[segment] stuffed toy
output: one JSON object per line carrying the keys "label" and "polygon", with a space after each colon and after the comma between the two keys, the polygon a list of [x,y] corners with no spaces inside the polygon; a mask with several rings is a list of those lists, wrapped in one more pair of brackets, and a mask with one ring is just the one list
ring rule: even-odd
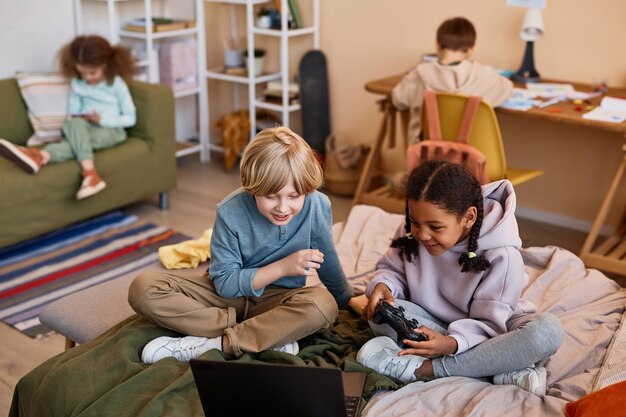
{"label": "stuffed toy", "polygon": [[222,129],[222,133],[224,150],[224,157],[225,169],[228,173],[233,169],[241,153],[248,142],[250,133],[250,128],[249,113],[246,109],[226,114],[215,123],[216,127]]}

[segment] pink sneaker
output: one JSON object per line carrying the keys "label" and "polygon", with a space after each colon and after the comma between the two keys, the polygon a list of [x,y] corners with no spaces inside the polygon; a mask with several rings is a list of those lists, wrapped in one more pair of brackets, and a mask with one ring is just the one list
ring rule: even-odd
{"label": "pink sneaker", "polygon": [[45,163],[44,158],[40,150],[36,148],[29,148],[16,145],[4,139],[0,139],[0,154],[17,165],[26,172],[32,174],[36,174]]}
{"label": "pink sneaker", "polygon": [[83,171],[83,180],[81,186],[76,195],[77,200],[81,200],[94,195],[101,191],[106,187],[106,183],[100,178],[96,170],[92,170],[90,171]]}

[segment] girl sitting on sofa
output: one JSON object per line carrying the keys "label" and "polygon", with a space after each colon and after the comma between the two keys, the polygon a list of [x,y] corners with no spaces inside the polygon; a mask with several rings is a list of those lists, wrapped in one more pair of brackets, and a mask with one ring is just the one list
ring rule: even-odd
{"label": "girl sitting on sofa", "polygon": [[125,128],[133,126],[136,122],[136,111],[127,84],[134,71],[134,62],[129,52],[122,46],[112,46],[103,37],[91,35],[77,37],[60,51],[61,72],[71,80],[68,108],[69,117],[62,127],[63,138],[60,142],[48,144],[41,148],[19,146],[0,138],[0,154],[12,161],[28,173],[35,174],[46,164],[75,159],[79,162],[82,172],[82,183],[75,197],[80,200],[91,196],[103,190],[107,185],[99,176],[94,163],[93,151],[112,147],[121,143],[127,138]]}

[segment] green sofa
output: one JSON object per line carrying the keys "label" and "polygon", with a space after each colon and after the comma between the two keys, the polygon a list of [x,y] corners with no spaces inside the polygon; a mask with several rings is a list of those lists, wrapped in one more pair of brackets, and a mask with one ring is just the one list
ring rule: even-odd
{"label": "green sofa", "polygon": [[[175,129],[175,114],[173,93],[167,87],[155,84],[133,82],[129,87],[137,109],[137,124],[128,130],[128,139],[119,146],[96,152],[95,163],[107,186],[102,192],[84,200],[76,200],[75,195],[81,181],[79,164],[75,161],[47,165],[36,175],[28,174],[4,158],[0,158],[0,247],[4,247],[126,205],[159,193],[159,206],[167,209],[167,191],[176,185]],[[15,79],[1,79],[0,84],[0,137],[22,146],[33,132],[27,114],[27,108],[21,96]]]}

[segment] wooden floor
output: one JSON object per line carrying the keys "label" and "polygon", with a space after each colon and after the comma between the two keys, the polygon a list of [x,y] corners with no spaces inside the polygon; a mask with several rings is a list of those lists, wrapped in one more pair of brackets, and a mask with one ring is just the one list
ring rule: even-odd
{"label": "wooden floor", "polygon": [[[192,237],[199,237],[204,230],[212,226],[215,219],[215,205],[224,197],[239,185],[239,177],[235,171],[229,174],[225,173],[218,158],[207,164],[198,163],[197,156],[192,155],[179,159],[178,183],[176,188],[170,192],[170,210],[160,211],[156,206],[156,198],[127,207],[124,211],[130,214],[135,214],[146,220],[164,226],[171,227]],[[64,347],[64,339],[58,335],[51,335],[35,340],[23,335],[5,324],[0,323],[0,416],[8,414],[14,387],[20,378],[43,361],[61,352]],[[586,234],[535,222],[519,219],[520,231],[524,247],[553,245],[562,247],[576,253],[580,251]],[[333,205],[333,222],[342,221],[346,219],[351,207],[351,199],[330,195]],[[626,288],[626,277],[614,277],[622,286]]]}

